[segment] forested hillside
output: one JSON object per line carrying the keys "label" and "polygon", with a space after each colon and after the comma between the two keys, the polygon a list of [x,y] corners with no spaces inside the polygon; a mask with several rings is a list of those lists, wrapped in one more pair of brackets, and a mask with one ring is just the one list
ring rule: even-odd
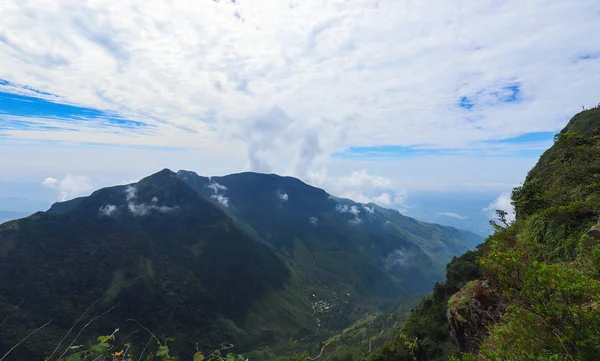
{"label": "forested hillside", "polygon": [[[118,339],[132,343],[132,351],[141,352],[149,330],[175,339],[170,345],[173,355],[191,359],[195,349],[212,350],[224,342],[232,342],[238,352],[251,352],[255,358],[266,360],[288,355],[293,344],[290,339],[303,340],[297,347],[308,351],[367,315],[376,315],[395,304],[406,309],[435,283],[443,278],[443,265],[447,259],[472,247],[481,240],[477,235],[453,228],[420,222],[392,210],[333,197],[294,178],[254,173],[245,173],[209,178],[183,171],[176,173],[166,169],[133,184],[100,189],[89,196],[55,204],[47,211],[0,225],[0,349],[9,349],[41,325],[52,320],[11,354],[16,359],[43,359],[66,337],[67,342],[88,342],[119,327]],[[89,327],[80,328],[91,320]]]}
{"label": "forested hillside", "polygon": [[499,212],[495,232],[474,252],[469,252],[453,260],[447,267],[447,281],[435,285],[433,293],[411,312],[401,327],[379,352],[367,355],[366,359],[379,361],[420,360],[445,360],[455,357],[465,360],[597,360],[600,352],[600,228],[598,224],[600,213],[600,107],[578,113],[555,138],[554,145],[543,154],[522,185],[514,189],[512,197],[517,219],[510,223],[503,212]]}

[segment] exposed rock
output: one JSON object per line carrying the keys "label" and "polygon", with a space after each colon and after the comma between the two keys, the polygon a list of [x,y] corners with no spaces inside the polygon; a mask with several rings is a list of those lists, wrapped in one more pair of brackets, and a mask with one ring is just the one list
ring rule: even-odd
{"label": "exposed rock", "polygon": [[600,240],[600,225],[593,225],[587,233],[589,236],[596,240]]}
{"label": "exposed rock", "polygon": [[499,321],[502,316],[506,311],[507,306],[505,301],[502,296],[489,288],[487,280],[472,283],[467,285],[452,298],[447,309],[446,316],[451,328],[451,338],[457,345],[461,352],[468,352],[477,353],[480,347],[481,343],[488,334],[489,326]]}

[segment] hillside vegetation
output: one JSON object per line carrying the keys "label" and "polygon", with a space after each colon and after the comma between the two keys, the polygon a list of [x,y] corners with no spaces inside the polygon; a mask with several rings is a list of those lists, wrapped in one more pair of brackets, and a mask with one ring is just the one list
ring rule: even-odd
{"label": "hillside vegetation", "polygon": [[555,138],[554,145],[543,154],[537,164],[529,173],[523,185],[514,189],[512,196],[517,220],[509,224],[501,211],[496,226],[496,232],[477,249],[453,260],[447,267],[447,281],[435,286],[432,294],[413,310],[401,327],[379,352],[367,356],[368,360],[387,361],[412,360],[443,360],[452,359],[492,361],[509,360],[597,360],[600,353],[600,228],[597,224],[600,216],[600,107],[578,113]]}
{"label": "hillside vegetation", "polygon": [[[375,316],[394,305],[405,309],[443,277],[443,264],[453,256],[471,248],[482,240],[472,233],[417,221],[392,210],[336,198],[297,179],[263,174],[245,173],[209,178],[184,171],[176,173],[166,169],[133,184],[100,189],[89,196],[55,204],[47,211],[0,225],[0,351],[9,349],[41,325],[53,321],[9,355],[16,360],[44,359],[65,336],[65,343],[80,342],[92,348],[89,342],[120,327],[116,339],[132,344],[130,351],[139,356],[149,335],[140,325],[162,337],[175,339],[169,344],[172,355],[191,360],[195,350],[216,350],[223,342],[236,344],[236,352],[251,352],[253,359],[271,360],[294,352],[315,351],[323,343],[362,318]],[[401,319],[376,317],[387,330]]]}

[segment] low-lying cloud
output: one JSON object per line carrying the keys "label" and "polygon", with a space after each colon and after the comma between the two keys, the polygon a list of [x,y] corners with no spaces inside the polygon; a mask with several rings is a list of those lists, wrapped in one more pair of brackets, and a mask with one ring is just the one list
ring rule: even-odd
{"label": "low-lying cloud", "polygon": [[127,202],[128,201],[130,201],[136,198],[137,192],[137,188],[134,187],[136,186],[128,186],[125,190],[125,194]]}
{"label": "low-lying cloud", "polygon": [[287,202],[289,199],[289,197],[287,193],[283,192],[277,192],[277,197],[283,202]]}
{"label": "low-lying cloud", "polygon": [[90,178],[80,175],[68,174],[61,180],[51,177],[46,178],[42,183],[44,187],[58,191],[58,201],[65,201],[81,195],[85,194],[93,189]]}
{"label": "low-lying cloud", "polygon": [[460,220],[464,220],[468,219],[468,217],[460,215],[460,214],[452,212],[439,212],[438,215],[440,215],[453,218]]}
{"label": "low-lying cloud", "polygon": [[109,204],[102,206],[99,209],[99,213],[100,215],[110,217],[114,215],[117,211],[117,206]]}
{"label": "low-lying cloud", "polygon": [[[125,195],[126,205],[127,210],[134,216],[145,216],[152,211],[156,211],[162,213],[167,213],[172,212],[178,209],[178,206],[170,207],[164,205],[160,205],[158,197],[152,197],[150,204],[144,203],[136,203],[137,193],[137,188],[134,186],[129,186],[124,191]],[[105,212],[110,209],[105,208],[108,206],[105,206],[104,210],[101,206],[100,210]],[[113,210],[111,214],[115,212],[117,210]]]}
{"label": "low-lying cloud", "polygon": [[393,251],[388,255],[384,261],[385,268],[389,270],[389,269],[397,267],[407,267],[411,265],[412,252],[402,249],[398,249]]}
{"label": "low-lying cloud", "polygon": [[355,205],[349,206],[345,204],[337,204],[335,209],[340,213],[345,214],[343,213],[348,213],[354,215],[354,219],[349,221],[349,223],[354,224],[358,224],[362,223],[362,219],[359,217],[360,213],[360,209]]}
{"label": "low-lying cloud", "polygon": [[409,208],[406,204],[406,200],[408,195],[406,190],[395,185],[392,179],[371,174],[364,169],[339,177],[323,177],[317,180],[316,184],[325,188],[338,197],[350,199],[356,202],[365,204],[372,203],[385,207],[397,208],[404,211]]}
{"label": "low-lying cloud", "polygon": [[213,190],[213,195],[212,193],[211,198],[216,200],[216,201],[224,207],[228,207],[229,205],[229,198],[222,194],[223,192],[227,191],[227,187],[216,182],[213,182],[208,185],[208,189],[209,188]]}

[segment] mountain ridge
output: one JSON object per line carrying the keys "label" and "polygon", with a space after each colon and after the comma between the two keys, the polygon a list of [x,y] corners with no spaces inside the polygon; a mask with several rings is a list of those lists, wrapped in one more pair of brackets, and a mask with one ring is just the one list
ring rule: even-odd
{"label": "mountain ridge", "polygon": [[[406,231],[393,219],[384,217],[385,209],[352,202],[340,203],[323,190],[308,185],[295,178],[253,173],[242,173],[221,177],[203,177],[191,172],[164,169],[135,183],[103,188],[88,196],[53,204],[47,212],[39,212],[25,219],[0,225],[0,279],[12,282],[0,282],[0,311],[7,312],[23,301],[11,319],[13,323],[3,344],[15,340],[47,313],[59,320],[48,331],[34,336],[35,347],[27,347],[20,356],[39,357],[84,309],[98,300],[94,310],[100,312],[117,305],[90,333],[129,318],[139,319],[145,326],[176,337],[174,348],[186,355],[196,341],[203,347],[212,347],[224,341],[236,342],[243,351],[279,344],[293,335],[312,334],[316,326],[325,337],[359,319],[363,314],[382,310],[400,300],[415,297],[441,278],[441,259],[458,250],[446,245],[463,242],[466,250],[472,240],[468,233],[454,234],[452,229],[420,223],[413,219],[416,234]],[[429,254],[420,247],[429,235],[433,243]],[[24,276],[37,280],[28,286]],[[133,324],[125,328],[134,331]]]}

